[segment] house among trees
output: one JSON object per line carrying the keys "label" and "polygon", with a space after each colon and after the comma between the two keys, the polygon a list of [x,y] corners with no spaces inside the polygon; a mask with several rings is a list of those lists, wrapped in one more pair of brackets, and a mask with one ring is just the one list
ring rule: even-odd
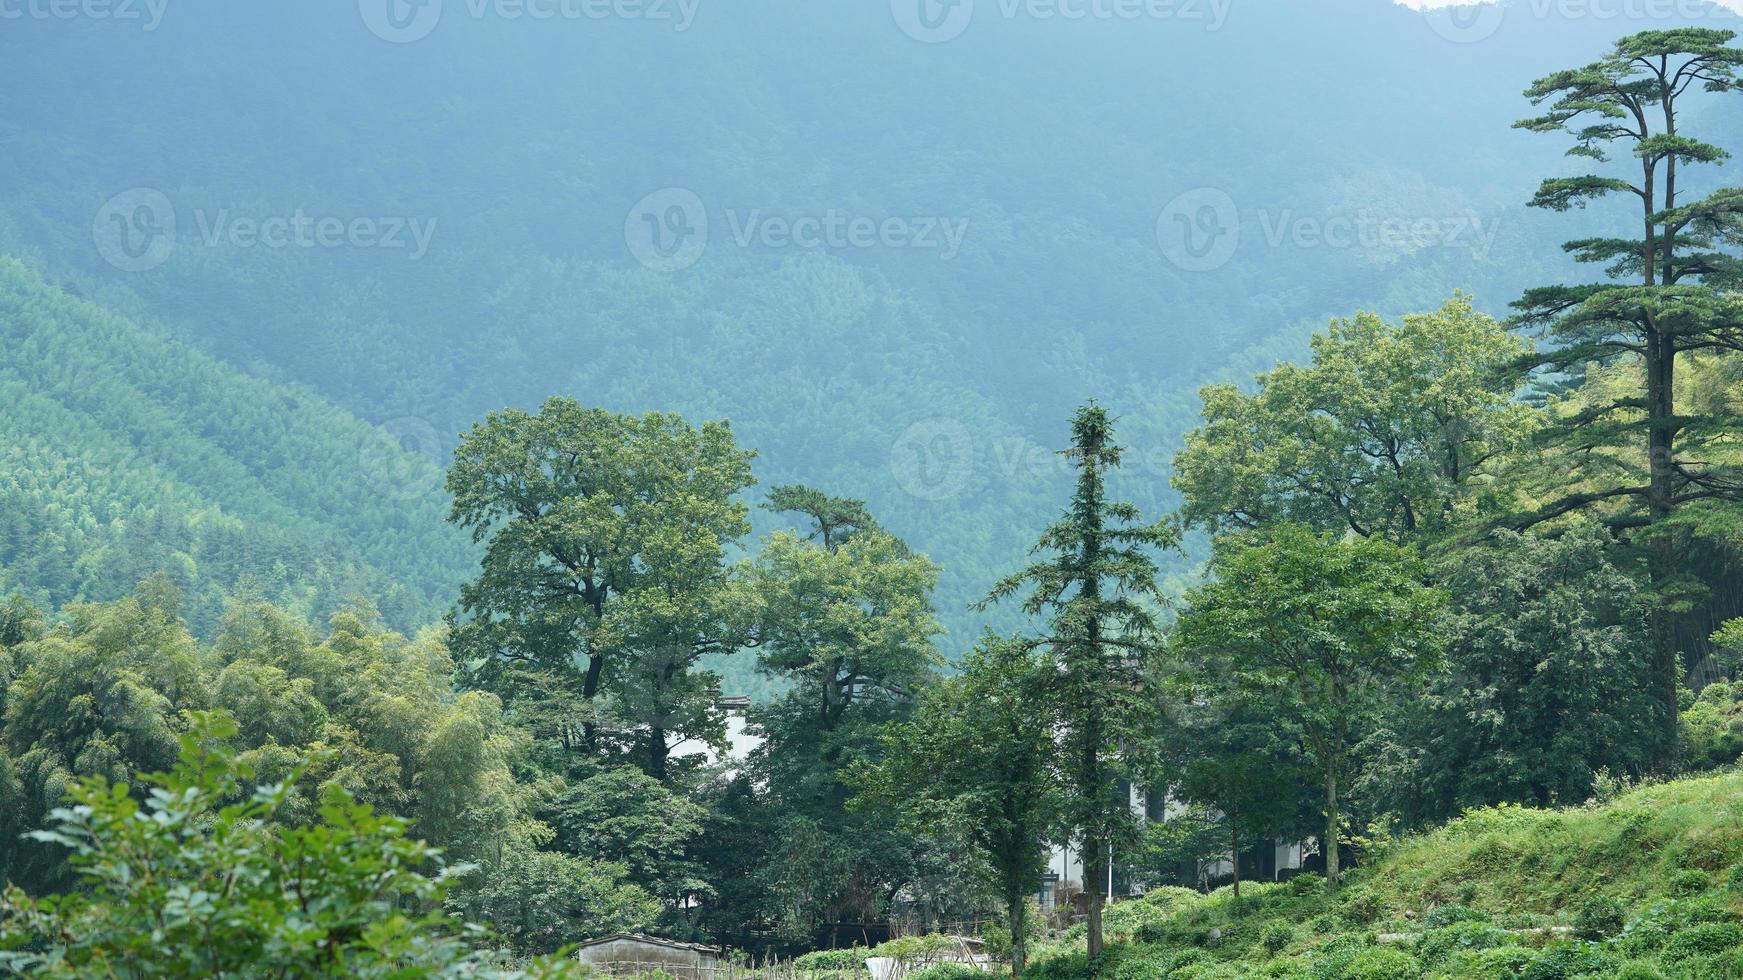
{"label": "house among trees", "polygon": [[718,947],[677,941],[633,933],[619,933],[582,943],[575,954],[577,959],[603,973],[615,976],[633,976],[661,970],[679,980],[713,980],[722,952]]}
{"label": "house among trees", "polygon": [[[1049,911],[1092,887],[1099,888],[1104,897],[1110,899],[1138,896],[1159,882],[1145,880],[1123,864],[1117,851],[1098,873],[1085,873],[1081,856],[1068,845],[1054,843],[1049,849],[1038,898],[1042,910]],[[1318,851],[1317,841],[1269,840],[1270,847],[1243,847],[1242,877],[1283,880],[1304,869]],[[1184,807],[1165,790],[1149,790],[1119,779],[1118,788],[1127,795],[1133,814],[1140,822],[1169,821],[1184,812]],[[1232,856],[1226,852],[1220,856],[1197,860],[1183,865],[1174,872],[1180,884],[1221,884],[1232,877]]]}

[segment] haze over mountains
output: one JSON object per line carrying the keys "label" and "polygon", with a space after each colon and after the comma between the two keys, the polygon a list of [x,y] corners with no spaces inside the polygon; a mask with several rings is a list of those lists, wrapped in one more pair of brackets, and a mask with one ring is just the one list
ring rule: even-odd
{"label": "haze over mountains", "polygon": [[[1115,409],[1132,452],[1121,490],[1158,515],[1171,504],[1166,467],[1206,380],[1243,377],[1295,351],[1329,316],[1432,308],[1460,285],[1496,314],[1525,287],[1566,276],[1565,227],[1523,207],[1540,178],[1566,169],[1559,143],[1510,129],[1532,78],[1591,57],[1620,34],[1688,21],[1729,26],[1734,15],[1697,4],[1536,2],[1422,14],[1387,0],[1190,0],[1169,4],[981,0],[949,7],[920,2],[592,3],[144,0],[68,18],[41,11],[0,20],[0,169],[0,417],[24,447],[0,482],[0,582],[51,602],[118,595],[148,568],[105,564],[103,548],[153,514],[173,524],[157,563],[209,596],[242,579],[324,616],[349,591],[395,595],[389,617],[407,628],[438,617],[473,558],[462,534],[445,527],[437,471],[459,432],[489,411],[561,394],[614,409],[731,418],[764,486],[794,481],[869,500],[876,515],[944,566],[939,602],[959,650],[979,628],[964,611],[1057,508],[1065,477],[1054,456],[1069,409],[1093,392]],[[46,548],[50,496],[31,486],[87,485],[86,533]],[[141,440],[139,418],[90,396],[98,379],[136,393],[162,437]],[[1716,143],[1736,142],[1735,110],[1700,125]],[[206,355],[170,372],[160,344]],[[24,370],[50,348],[61,371]],[[218,512],[237,525],[208,541]]]}

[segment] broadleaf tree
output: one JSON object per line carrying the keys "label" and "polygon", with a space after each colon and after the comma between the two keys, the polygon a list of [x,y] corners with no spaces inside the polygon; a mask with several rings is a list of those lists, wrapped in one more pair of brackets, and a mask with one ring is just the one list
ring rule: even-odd
{"label": "broadleaf tree", "polygon": [[1378,538],[1336,537],[1286,523],[1273,529],[1219,538],[1211,565],[1213,580],[1190,593],[1176,633],[1180,649],[1203,669],[1221,671],[1232,691],[1272,709],[1299,729],[1323,789],[1325,873],[1332,884],[1339,882],[1340,795],[1362,727],[1388,695],[1421,680],[1440,660],[1439,620],[1444,597],[1424,582],[1427,572],[1413,551]]}
{"label": "broadleaf tree", "polygon": [[884,735],[884,759],[875,765],[862,765],[851,774],[861,793],[855,805],[893,809],[901,815],[902,827],[916,834],[936,835],[947,828],[962,833],[973,843],[1005,908],[1011,939],[1013,977],[1023,976],[1029,928],[1028,901],[1036,891],[1045,861],[1044,842],[1058,797],[1053,737],[1042,709],[1051,666],[1026,645],[989,637],[964,661],[960,674],[926,691],[910,722],[892,726]]}
{"label": "broadleaf tree", "polygon": [[749,641],[748,603],[725,555],[749,531],[748,508],[737,496],[752,484],[750,452],[738,449],[726,422],[692,426],[679,417],[655,413],[637,417],[584,408],[571,399],[552,398],[536,414],[514,409],[494,413],[463,436],[446,482],[454,501],[449,517],[485,545],[480,575],[462,588],[454,623],[454,648],[486,684],[508,697],[541,695],[538,687],[556,679],[572,688],[577,746],[593,757],[614,748],[656,778],[667,779],[672,746],[685,740],[718,740],[722,734],[708,677],[697,673],[702,657],[736,651]]}

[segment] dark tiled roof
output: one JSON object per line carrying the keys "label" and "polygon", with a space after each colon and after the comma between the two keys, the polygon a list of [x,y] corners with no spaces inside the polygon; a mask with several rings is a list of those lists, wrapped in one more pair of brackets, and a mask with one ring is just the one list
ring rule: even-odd
{"label": "dark tiled roof", "polygon": [[690,943],[634,933],[619,933],[579,943],[578,950],[601,944],[619,940],[627,940],[665,947],[717,954],[723,951],[718,947],[695,943]]}

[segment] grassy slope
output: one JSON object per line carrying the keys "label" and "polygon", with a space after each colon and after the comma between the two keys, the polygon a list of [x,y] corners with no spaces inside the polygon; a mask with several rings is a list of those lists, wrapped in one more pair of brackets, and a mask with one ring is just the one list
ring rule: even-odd
{"label": "grassy slope", "polygon": [[[1285,884],[1247,884],[1238,900],[1227,887],[1206,896],[1173,887],[1109,910],[1112,949],[1104,974],[1121,978],[1274,976],[1323,978],[1496,977],[1743,977],[1743,774],[1732,773],[1638,788],[1606,804],[1551,811],[1499,808],[1474,812],[1433,833],[1405,840],[1351,876],[1343,890],[1331,895],[1313,875]],[[1081,937],[1074,932],[1036,957],[1040,978],[1081,975]],[[1602,939],[1584,940],[1551,927],[1578,927]],[[1613,902],[1609,928],[1594,913]]]}

